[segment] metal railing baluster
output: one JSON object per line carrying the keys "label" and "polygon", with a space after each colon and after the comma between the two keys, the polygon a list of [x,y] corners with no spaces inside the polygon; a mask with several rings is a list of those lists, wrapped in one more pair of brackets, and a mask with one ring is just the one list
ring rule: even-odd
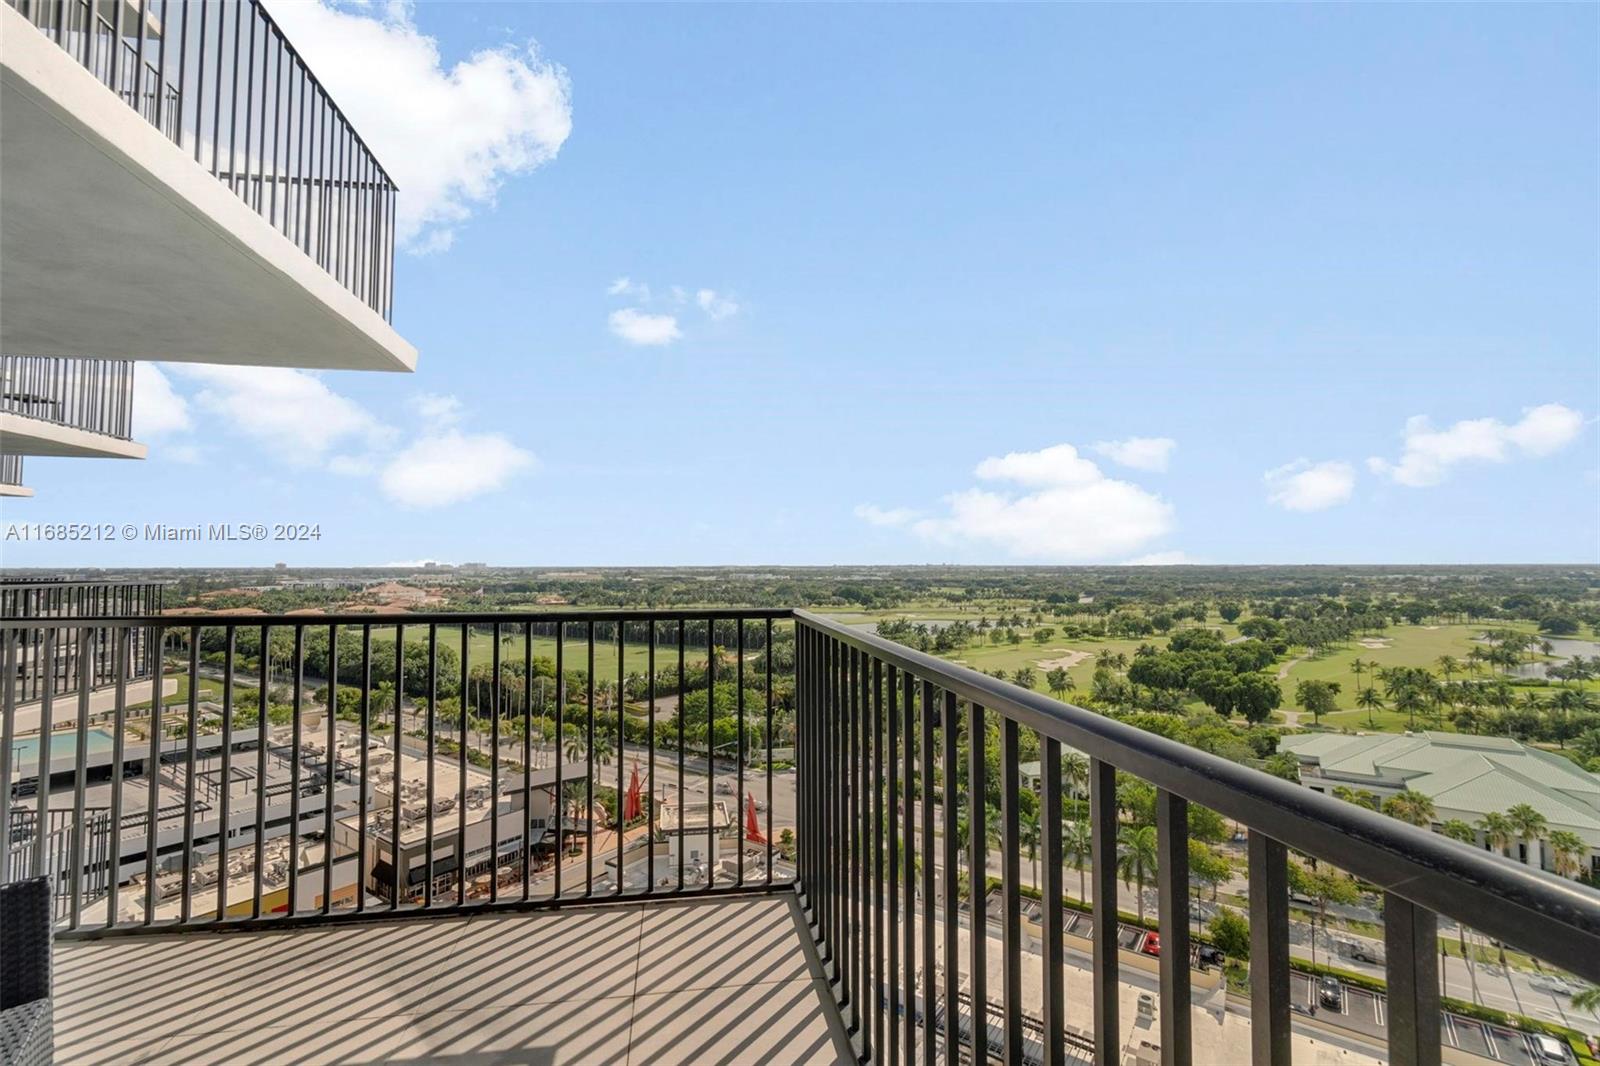
{"label": "metal railing baluster", "polygon": [[[361,627],[361,660],[360,675],[361,691],[359,707],[359,787],[357,799],[357,855],[356,868],[358,880],[355,903],[355,912],[360,913],[365,911],[367,887],[363,880],[369,867],[369,819],[367,798],[370,786],[370,769],[369,750],[371,733],[372,635],[370,624]],[[400,698],[397,686],[396,701]]]}
{"label": "metal railing baluster", "polygon": [[229,847],[231,831],[231,789],[232,775],[234,667],[236,651],[236,630],[232,625],[224,629],[223,706],[221,736],[222,740],[219,795],[220,815],[218,826],[217,847],[218,890],[215,920],[219,922],[225,920],[228,908],[227,896]]}
{"label": "metal railing baluster", "polygon": [[[336,728],[338,705],[338,625],[330,625],[328,631],[328,657],[326,669],[327,691],[325,711],[326,725],[323,764],[323,840],[322,901],[320,910],[323,915],[331,914],[334,889],[333,879],[334,839],[334,814],[337,773],[337,739]],[[252,43],[254,30],[254,20],[252,20]],[[395,833],[398,839],[398,823]]]}
{"label": "metal railing baluster", "polygon": [[1189,865],[1188,805],[1185,799],[1164,789],[1156,789],[1158,920],[1160,935],[1160,1025],[1163,1062],[1172,1066],[1190,1066],[1192,1055],[1190,976],[1191,964],[1188,919]]}
{"label": "metal railing baluster", "polygon": [[184,800],[181,903],[180,908],[180,924],[189,924],[192,914],[192,906],[195,842],[195,773],[197,749],[199,672],[199,627],[191,627],[188,634],[189,652],[187,679],[188,687],[184,779]]}
{"label": "metal railing baluster", "polygon": [[1287,851],[1283,844],[1251,829],[1248,839],[1250,935],[1250,968],[1252,1063],[1256,1066],[1276,1066],[1290,1061],[1290,989]]}
{"label": "metal railing baluster", "polygon": [[1063,851],[1061,776],[1062,769],[1061,743],[1047,737],[1042,741],[1040,819],[1042,834],[1042,882],[1041,886],[1042,930],[1044,1057],[1045,1066],[1064,1066],[1066,1061],[1064,1034],[1066,1022],[1065,997],[1063,888],[1062,879]]}
{"label": "metal railing baluster", "polygon": [[1093,992],[1095,1059],[1097,1066],[1119,1066],[1121,1042],[1118,1020],[1118,964],[1117,851],[1118,817],[1115,768],[1102,760],[1091,758],[1089,767],[1093,914],[1092,918]]}
{"label": "metal railing baluster", "polygon": [[1023,1045],[1021,998],[1021,936],[1019,751],[1020,737],[1018,724],[1009,717],[1002,721],[1002,747],[1000,764],[1003,777],[1001,790],[1002,852],[1002,933],[1003,951],[1002,995],[1004,1056],[1008,1062],[1021,1061]]}
{"label": "metal railing baluster", "polygon": [[987,1025],[987,934],[986,901],[988,848],[986,830],[986,757],[987,725],[985,708],[974,702],[969,709],[968,791],[969,809],[968,813],[970,902],[969,917],[969,994],[971,1013],[967,1054],[971,1062],[985,1062],[988,1054]]}
{"label": "metal railing baluster", "polygon": [[1438,967],[1439,953],[1436,914],[1389,891],[1383,897],[1387,1023],[1387,1044],[1390,1062],[1396,1066],[1439,1066],[1441,1059],[1440,996]]}

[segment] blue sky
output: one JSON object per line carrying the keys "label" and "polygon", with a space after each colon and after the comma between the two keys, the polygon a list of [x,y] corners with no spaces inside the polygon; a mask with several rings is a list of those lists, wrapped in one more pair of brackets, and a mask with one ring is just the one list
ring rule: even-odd
{"label": "blue sky", "polygon": [[[323,539],[310,545],[0,545],[6,565],[377,564],[426,559],[511,565],[934,562],[1592,562],[1600,558],[1599,27],[1593,6],[1213,7],[651,7],[450,3],[284,16],[313,62],[372,30],[332,89],[414,200],[414,247],[399,256],[395,325],[422,353],[414,376],[330,374],[271,385],[286,410],[333,412],[316,427],[261,423],[252,382],[171,370],[146,463],[28,459],[36,500],[6,503],[3,522],[317,522]],[[440,130],[409,118],[432,93],[456,110]]]}

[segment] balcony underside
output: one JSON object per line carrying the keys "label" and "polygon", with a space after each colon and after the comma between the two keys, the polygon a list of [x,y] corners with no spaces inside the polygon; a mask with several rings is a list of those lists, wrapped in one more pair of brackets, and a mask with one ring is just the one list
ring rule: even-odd
{"label": "balcony underside", "polygon": [[178,145],[173,143],[9,4],[0,4],[0,236],[6,251],[0,266],[0,350],[18,354],[319,368],[407,371],[415,366],[416,351],[376,312],[338,282]]}
{"label": "balcony underside", "polygon": [[399,1062],[661,1063],[842,1062],[854,1060],[792,894],[372,923],[245,934],[179,933],[57,943],[55,954],[56,1059],[74,1063],[193,1062]]}
{"label": "balcony underside", "polygon": [[135,459],[145,459],[147,452],[146,445],[129,440],[11,413],[0,413],[0,453],[18,455]]}

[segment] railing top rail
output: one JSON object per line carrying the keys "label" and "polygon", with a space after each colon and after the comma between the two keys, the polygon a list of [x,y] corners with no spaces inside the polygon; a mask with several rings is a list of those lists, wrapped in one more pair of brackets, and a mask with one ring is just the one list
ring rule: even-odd
{"label": "railing top rail", "polygon": [[1600,895],[1574,883],[1180,743],[937,658],[803,610],[795,610],[796,621],[918,677],[1161,788],[1212,809],[1282,843],[1333,864],[1380,887],[1593,980],[1600,981]]}
{"label": "railing top rail", "polygon": [[175,614],[128,616],[88,616],[41,618],[0,618],[0,629],[46,629],[99,628],[130,626],[145,628],[156,626],[176,630],[221,627],[251,628],[299,626],[370,626],[384,628],[395,626],[455,625],[584,623],[588,622],[703,621],[778,619],[794,616],[791,608],[725,608],[641,609],[583,609],[562,611],[512,612],[427,612],[403,613],[349,612],[337,614]]}

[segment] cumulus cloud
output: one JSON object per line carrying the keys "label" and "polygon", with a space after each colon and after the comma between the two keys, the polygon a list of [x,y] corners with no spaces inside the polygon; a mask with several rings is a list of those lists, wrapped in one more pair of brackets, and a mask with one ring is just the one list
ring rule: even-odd
{"label": "cumulus cloud", "polygon": [[1315,463],[1303,458],[1266,472],[1263,478],[1268,487],[1270,502],[1292,511],[1318,511],[1346,502],[1352,495],[1355,482],[1355,470],[1348,462],[1326,461]]}
{"label": "cumulus cloud", "polygon": [[192,425],[187,401],[173,389],[171,382],[158,366],[150,362],[138,361],[134,365],[132,428],[135,439],[147,438],[188,430]]}
{"label": "cumulus cloud", "polygon": [[856,513],[867,521],[887,516],[898,518],[916,535],[932,543],[990,545],[1021,558],[1078,561],[1118,557],[1139,549],[1173,529],[1174,513],[1170,504],[1136,484],[1108,477],[1090,460],[1082,458],[1071,444],[1061,444],[1033,452],[1016,452],[984,459],[974,470],[980,480],[1008,482],[1032,492],[973,487],[946,495],[947,514],[916,519],[898,509],[882,510],[864,504]]}
{"label": "cumulus cloud", "polygon": [[1459,421],[1444,429],[1435,429],[1426,416],[1414,416],[1406,421],[1401,456],[1394,463],[1380,457],[1369,458],[1368,466],[1374,473],[1407,487],[1429,487],[1445,481],[1455,466],[1473,462],[1503,463],[1517,456],[1536,458],[1551,455],[1572,443],[1582,431],[1583,414],[1561,404],[1553,403],[1523,409],[1521,420],[1508,425],[1493,417]]}
{"label": "cumulus cloud", "polygon": [[446,68],[437,41],[417,28],[413,4],[404,0],[346,5],[323,0],[271,0],[270,11],[399,187],[397,233],[401,245],[420,253],[449,248],[457,228],[481,208],[492,205],[504,180],[533,170],[555,157],[572,130],[570,86],[566,71],[542,58],[534,41],[481,48]]}
{"label": "cumulus cloud", "polygon": [[226,426],[260,443],[292,465],[319,464],[333,447],[353,444],[367,448],[380,448],[391,442],[394,432],[358,404],[334,392],[318,377],[306,371],[286,368],[169,364],[178,373],[201,384],[193,399],[198,407],[218,416]]}
{"label": "cumulus cloud", "polygon": [[907,508],[883,508],[870,504],[861,504],[854,508],[855,516],[874,526],[885,527],[893,527],[904,526],[919,517],[920,512]]}
{"label": "cumulus cloud", "polygon": [[651,300],[651,290],[647,284],[633,282],[628,276],[623,276],[614,280],[607,289],[607,294],[613,296],[628,296],[647,303]]}
{"label": "cumulus cloud", "polygon": [[1169,438],[1132,437],[1124,440],[1098,442],[1093,446],[1096,453],[1104,456],[1121,465],[1145,471],[1162,472],[1167,470],[1171,454],[1176,446],[1176,442]]}
{"label": "cumulus cloud", "polygon": [[387,497],[407,506],[422,508],[454,504],[500,489],[513,477],[536,466],[536,457],[499,434],[468,435],[452,429],[423,436],[398,453],[383,469],[379,477],[379,486]]}
{"label": "cumulus cloud", "polygon": [[716,322],[734,315],[738,312],[739,306],[735,301],[708,288],[702,288],[696,292],[696,302],[700,309]]}
{"label": "cumulus cloud", "polygon": [[636,308],[627,308],[612,312],[607,321],[611,332],[628,343],[641,346],[659,346],[668,344],[682,337],[676,316],[668,314],[655,314],[644,312]]}

